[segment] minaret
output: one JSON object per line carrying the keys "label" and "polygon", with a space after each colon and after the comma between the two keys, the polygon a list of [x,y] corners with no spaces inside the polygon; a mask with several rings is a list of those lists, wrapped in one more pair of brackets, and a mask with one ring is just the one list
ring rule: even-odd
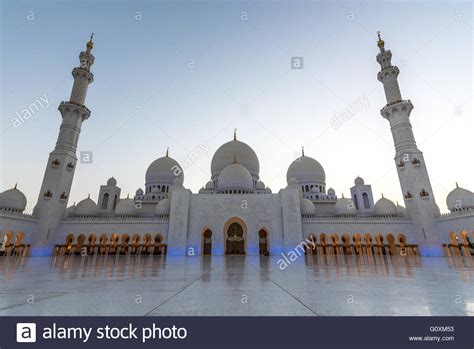
{"label": "minaret", "polygon": [[94,57],[91,52],[93,48],[93,33],[86,45],[86,50],[79,54],[80,66],[73,69],[72,74],[74,81],[69,101],[60,102],[59,109],[62,117],[62,121],[54,150],[50,153],[37,203],[37,209],[38,221],[33,240],[32,255],[49,254],[42,247],[52,245],[56,237],[60,221],[64,216],[73,180],[77,160],[76,151],[82,123],[90,117],[91,111],[84,105],[88,86],[93,80],[93,74],[89,71],[94,61]]}
{"label": "minaret", "polygon": [[422,152],[418,149],[409,119],[413,106],[410,100],[403,100],[401,94],[397,78],[399,73],[399,68],[391,64],[392,53],[385,49],[385,44],[380,35],[377,31],[378,37],[377,44],[380,50],[376,58],[382,69],[378,74],[378,79],[383,85],[387,102],[386,106],[381,109],[381,115],[389,121],[395,147],[395,162],[408,216],[413,221],[413,228],[421,255],[443,255],[442,248],[438,238],[434,219],[438,211]]}

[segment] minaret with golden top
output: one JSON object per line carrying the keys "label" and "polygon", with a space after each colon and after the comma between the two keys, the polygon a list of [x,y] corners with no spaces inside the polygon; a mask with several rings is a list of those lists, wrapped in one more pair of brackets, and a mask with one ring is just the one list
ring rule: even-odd
{"label": "minaret with golden top", "polygon": [[77,162],[76,152],[82,123],[90,117],[91,111],[85,106],[85,102],[88,86],[94,80],[90,69],[94,62],[94,57],[91,52],[94,47],[92,34],[86,45],[86,50],[81,52],[79,56],[80,62],[79,66],[73,69],[72,74],[74,81],[69,101],[62,101],[58,108],[62,116],[62,120],[55,148],[49,155],[45,172],[35,211],[38,217],[38,221],[33,239],[38,243],[34,244],[32,253],[38,255],[51,253],[43,250],[41,246],[53,246],[51,240],[55,238],[61,220],[64,216],[72,184]]}
{"label": "minaret with golden top", "polygon": [[436,228],[435,218],[439,213],[439,209],[436,204],[423,154],[417,147],[410,120],[410,116],[413,109],[413,105],[410,100],[403,100],[401,94],[398,82],[399,68],[391,64],[392,54],[390,50],[385,49],[385,43],[382,39],[379,32],[377,32],[377,44],[379,51],[376,58],[381,68],[377,75],[378,79],[383,85],[387,103],[381,110],[381,115],[389,121],[395,148],[395,163],[406,207],[407,215],[412,222],[412,227],[421,255],[442,255],[443,253]]}

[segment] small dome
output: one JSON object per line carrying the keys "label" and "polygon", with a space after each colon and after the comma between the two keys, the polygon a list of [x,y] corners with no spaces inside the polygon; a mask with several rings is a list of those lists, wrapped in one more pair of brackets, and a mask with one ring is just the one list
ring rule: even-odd
{"label": "small dome", "polygon": [[235,159],[252,174],[258,176],[259,172],[259,160],[254,150],[250,146],[243,142],[242,142],[235,139],[224,144],[218,148],[213,157],[211,163],[211,172],[213,178],[220,175],[221,172],[229,165],[233,164]]}
{"label": "small dome", "polygon": [[134,216],[137,214],[134,200],[127,197],[128,198],[122,199],[120,199],[117,204],[115,210],[115,214],[119,216]]}
{"label": "small dome", "polygon": [[338,215],[345,215],[343,216],[352,215],[356,215],[357,211],[355,206],[351,199],[345,198],[340,198],[336,201],[335,208],[335,214]]}
{"label": "small dome", "polygon": [[117,182],[115,178],[114,177],[110,177],[112,178],[109,178],[107,182],[107,186],[116,186],[117,184]]}
{"label": "small dome", "polygon": [[16,184],[15,187],[11,189],[5,191],[0,194],[0,209],[5,209],[12,210],[20,212],[23,212],[27,204],[27,200],[24,194],[19,190],[18,190]]}
{"label": "small dome", "polygon": [[75,216],[93,216],[97,215],[97,213],[98,209],[96,204],[93,200],[88,197],[77,204],[75,211]]}
{"label": "small dome", "polygon": [[288,184],[289,186],[293,186],[297,185],[297,179],[294,177],[290,177],[287,182],[288,182]]}
{"label": "small dome", "polygon": [[398,204],[398,201],[396,206],[398,213],[398,215],[402,216],[406,216],[407,212],[406,213],[406,209],[405,207]]}
{"label": "small dome", "polygon": [[333,188],[329,188],[327,192],[328,195],[335,195],[335,190]]}
{"label": "small dome", "polygon": [[176,187],[182,188],[183,186],[183,182],[184,184],[183,178],[178,177],[173,180],[173,185]]}
{"label": "small dome", "polygon": [[236,189],[253,189],[253,182],[252,177],[249,171],[243,166],[237,163],[233,163],[224,168],[218,178],[218,189],[225,189],[229,188]]}
{"label": "small dome", "polygon": [[171,204],[171,200],[167,198],[166,198],[159,201],[155,208],[155,214],[159,216],[164,215],[168,215],[170,211]]}
{"label": "small dome", "polygon": [[457,187],[449,193],[446,199],[447,208],[451,211],[461,210],[463,209],[474,208],[474,193],[466,189]]}
{"label": "small dome", "polygon": [[153,193],[159,193],[161,192],[160,188],[156,187],[153,187],[150,192]]}
{"label": "small dome", "polygon": [[374,211],[375,215],[398,215],[398,210],[395,204],[390,200],[383,197],[377,201],[374,206]]}
{"label": "small dome", "polygon": [[65,217],[71,217],[75,215],[76,206],[75,203],[73,205],[68,207],[65,212]]}
{"label": "small dome", "polygon": [[311,188],[311,192],[314,193],[320,193],[320,190],[318,186],[315,186]]}
{"label": "small dome", "polygon": [[357,176],[354,181],[354,184],[357,186],[363,185],[365,184],[364,179],[359,176]]}
{"label": "small dome", "polygon": [[306,215],[314,214],[316,213],[316,209],[314,204],[313,203],[313,202],[308,199],[302,199],[300,200],[301,214]]}
{"label": "small dome", "polygon": [[323,168],[318,161],[310,157],[306,156],[302,156],[294,161],[289,167],[287,173],[287,183],[291,177],[294,177],[298,183],[304,182],[308,182],[325,183],[325,173]]}
{"label": "small dome", "polygon": [[210,181],[206,183],[205,189],[211,190],[214,189],[214,182],[212,181]]}
{"label": "small dome", "polygon": [[144,192],[140,187],[138,190],[137,188],[136,195],[139,196],[140,196],[144,194]]}
{"label": "small dome", "polygon": [[177,161],[168,156],[164,156],[152,162],[148,168],[146,174],[146,183],[163,183],[172,184],[176,178],[180,178],[184,180],[184,175],[183,171],[181,167]]}
{"label": "small dome", "polygon": [[266,188],[265,183],[259,180],[256,184],[256,189],[260,190],[264,190]]}

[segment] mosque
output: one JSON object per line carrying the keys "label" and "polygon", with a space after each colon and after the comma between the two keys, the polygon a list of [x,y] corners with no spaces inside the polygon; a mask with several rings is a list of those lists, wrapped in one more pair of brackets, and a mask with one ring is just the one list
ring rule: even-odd
{"label": "mosque", "polygon": [[457,255],[470,255],[469,238],[474,232],[474,192],[457,186],[447,195],[446,204],[451,213],[441,214],[435,198],[422,152],[418,149],[410,121],[413,106],[410,100],[402,98],[397,78],[400,70],[391,63],[392,54],[378,34],[378,51],[376,58],[381,68],[377,76],[384,89],[387,102],[380,114],[389,122],[395,148],[394,167],[397,172],[404,199],[404,207],[384,197],[377,200],[373,197],[371,185],[358,176],[350,189],[351,197],[338,196],[335,189],[328,187],[324,168],[317,160],[303,153],[289,165],[286,177],[287,186],[274,192],[266,186],[260,175],[259,157],[250,146],[238,139],[237,134],[217,150],[212,158],[210,179],[196,194],[185,187],[185,176],[182,166],[168,154],[153,161],[146,171],[144,187],[137,189],[134,197],[123,197],[118,183],[113,177],[99,187],[98,194],[67,207],[77,161],[76,151],[82,124],[92,114],[85,104],[87,87],[95,79],[90,69],[94,62],[92,36],[87,45],[87,49],[79,54],[80,65],[72,70],[74,82],[69,100],[59,103],[62,120],[56,145],[49,156],[36,205],[31,215],[24,212],[28,200],[17,186],[0,194],[0,235],[3,239],[3,250],[31,255],[76,254],[139,254],[204,255],[243,254],[250,255],[283,255],[302,247],[306,254],[415,254],[424,256]]}

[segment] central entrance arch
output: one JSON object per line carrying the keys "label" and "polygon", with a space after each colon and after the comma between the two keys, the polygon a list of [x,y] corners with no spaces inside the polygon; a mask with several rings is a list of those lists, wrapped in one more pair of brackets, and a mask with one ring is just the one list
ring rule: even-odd
{"label": "central entrance arch", "polygon": [[246,245],[247,229],[245,223],[241,219],[237,218],[233,218],[226,223],[224,227],[225,245],[225,255],[245,255],[246,251]]}

